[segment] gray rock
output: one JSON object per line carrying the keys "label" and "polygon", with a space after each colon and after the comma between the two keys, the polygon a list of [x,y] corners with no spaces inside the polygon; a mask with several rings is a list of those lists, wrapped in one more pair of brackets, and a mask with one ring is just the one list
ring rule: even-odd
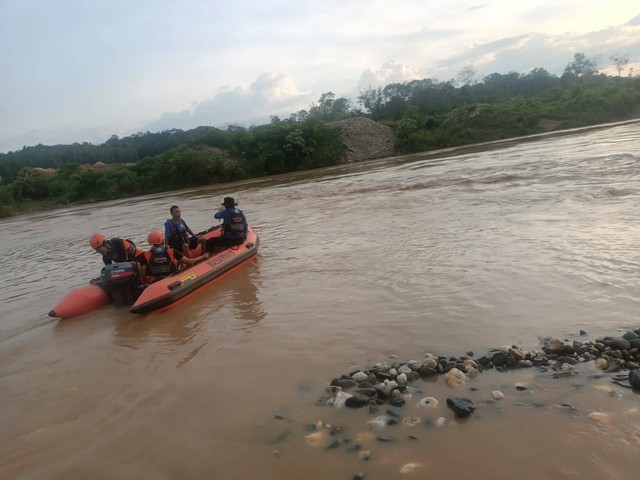
{"label": "gray rock", "polygon": [[564,342],[558,339],[551,339],[542,347],[543,351],[549,354],[558,354],[562,353],[565,348]]}
{"label": "gray rock", "polygon": [[461,418],[470,416],[474,411],[476,407],[472,400],[462,397],[452,397],[447,399],[447,404],[454,412],[457,417]]}
{"label": "gray rock", "polygon": [[430,366],[424,365],[420,367],[419,374],[421,377],[429,377],[437,375],[437,372],[435,368]]}
{"label": "gray rock", "polygon": [[351,408],[361,408],[369,403],[369,397],[359,394],[355,394],[345,400],[345,406]]}
{"label": "gray rock", "polygon": [[496,352],[492,357],[492,361],[493,363],[496,367],[506,365],[509,357],[509,355],[503,352]]}
{"label": "gray rock", "polygon": [[613,350],[629,350],[631,347],[630,341],[623,338],[614,338],[610,340],[605,344]]}
{"label": "gray rock", "polygon": [[628,331],[621,337],[629,341],[640,338],[636,333],[632,331]]}
{"label": "gray rock", "polygon": [[629,382],[633,389],[638,390],[640,390],[640,370],[635,370],[629,371]]}

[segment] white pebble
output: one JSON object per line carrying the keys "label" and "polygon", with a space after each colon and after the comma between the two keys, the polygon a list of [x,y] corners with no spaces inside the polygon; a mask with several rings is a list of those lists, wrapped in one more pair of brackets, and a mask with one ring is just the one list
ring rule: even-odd
{"label": "white pebble", "polygon": [[498,391],[493,391],[492,393],[492,397],[496,400],[500,400],[504,399],[504,395],[502,392]]}
{"label": "white pebble", "polygon": [[368,375],[361,371],[356,373],[351,377],[355,382],[359,383],[366,382],[364,381],[368,380]]}
{"label": "white pebble", "polygon": [[367,422],[366,421],[365,427],[366,429],[375,430],[380,430],[384,429],[386,425],[387,417],[385,416],[379,416]]}
{"label": "white pebble", "polygon": [[438,400],[433,397],[425,397],[419,401],[418,406],[420,407],[424,407],[433,408],[437,407],[439,403]]}
{"label": "white pebble", "polygon": [[352,394],[349,394],[343,391],[341,391],[336,394],[336,396],[334,400],[333,406],[339,408],[344,406],[347,399],[353,396]]}
{"label": "white pebble", "polygon": [[418,463],[413,463],[413,462],[405,465],[400,468],[400,473],[403,474],[409,474],[413,473],[425,467],[422,464]]}

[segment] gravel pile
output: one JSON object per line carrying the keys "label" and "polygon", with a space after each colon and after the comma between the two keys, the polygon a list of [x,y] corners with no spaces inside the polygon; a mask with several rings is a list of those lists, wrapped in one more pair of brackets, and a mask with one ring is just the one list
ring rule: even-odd
{"label": "gravel pile", "polygon": [[624,387],[640,391],[640,329],[627,331],[622,337],[606,337],[592,341],[578,341],[568,342],[553,338],[544,338],[542,349],[537,351],[525,351],[516,346],[507,346],[493,350],[474,360],[472,351],[465,356],[455,357],[440,356],[427,353],[423,361],[393,362],[380,362],[367,368],[350,372],[332,380],[327,390],[331,397],[320,399],[319,404],[357,408],[369,406],[373,412],[381,405],[386,403],[396,407],[403,407],[407,400],[413,397],[410,384],[421,378],[443,375],[446,383],[455,388],[464,385],[469,378],[477,376],[484,370],[495,368],[500,371],[522,368],[536,368],[543,372],[551,370],[555,378],[574,375],[574,366],[578,364],[593,361],[597,369],[607,373],[630,372],[613,378],[611,382]]}
{"label": "gravel pile", "polygon": [[345,163],[351,163],[371,159],[394,155],[395,153],[394,146],[395,136],[392,128],[386,126],[364,117],[356,117],[327,123],[327,126],[338,128],[340,131],[341,138],[346,146]]}

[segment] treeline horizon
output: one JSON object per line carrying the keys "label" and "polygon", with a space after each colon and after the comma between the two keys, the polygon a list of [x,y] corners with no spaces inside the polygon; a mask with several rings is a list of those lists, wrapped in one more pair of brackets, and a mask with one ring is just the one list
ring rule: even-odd
{"label": "treeline horizon", "polygon": [[[356,103],[328,92],[321,95],[318,102],[283,119],[273,115],[269,124],[246,127],[231,125],[224,129],[202,126],[189,130],[173,129],[155,133],[143,132],[121,138],[114,135],[99,146],[87,142],[53,146],[36,145],[0,155],[0,218],[32,209],[50,208],[79,201],[95,201],[321,167],[341,163],[344,147],[336,130],[327,126],[327,122],[363,116],[392,127],[396,135],[397,153],[410,153],[635,118],[640,115],[640,77],[620,75],[629,61],[624,57],[614,55],[617,77],[599,73],[596,61],[578,52],[560,76],[552,75],[543,68],[536,68],[526,74],[511,72],[505,74],[493,73],[478,81],[472,67],[466,67],[458,74],[458,81],[417,80],[361,90]],[[103,169],[81,169],[80,164],[124,164]],[[58,169],[55,174],[38,171],[37,167]]]}

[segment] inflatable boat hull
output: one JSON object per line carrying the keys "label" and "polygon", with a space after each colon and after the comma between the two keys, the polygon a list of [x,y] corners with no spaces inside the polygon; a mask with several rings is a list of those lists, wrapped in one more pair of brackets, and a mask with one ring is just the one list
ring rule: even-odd
{"label": "inflatable boat hull", "polygon": [[226,272],[245,262],[257,254],[259,246],[259,239],[253,229],[249,227],[247,239],[241,245],[225,249],[205,260],[172,276],[160,280],[149,285],[142,293],[131,309],[132,313],[140,314],[150,312],[170,305],[187,296],[216,279]]}
{"label": "inflatable boat hull", "polygon": [[89,313],[103,307],[110,303],[110,299],[105,290],[95,285],[86,285],[71,292],[62,299],[49,313],[49,317],[69,318]]}

